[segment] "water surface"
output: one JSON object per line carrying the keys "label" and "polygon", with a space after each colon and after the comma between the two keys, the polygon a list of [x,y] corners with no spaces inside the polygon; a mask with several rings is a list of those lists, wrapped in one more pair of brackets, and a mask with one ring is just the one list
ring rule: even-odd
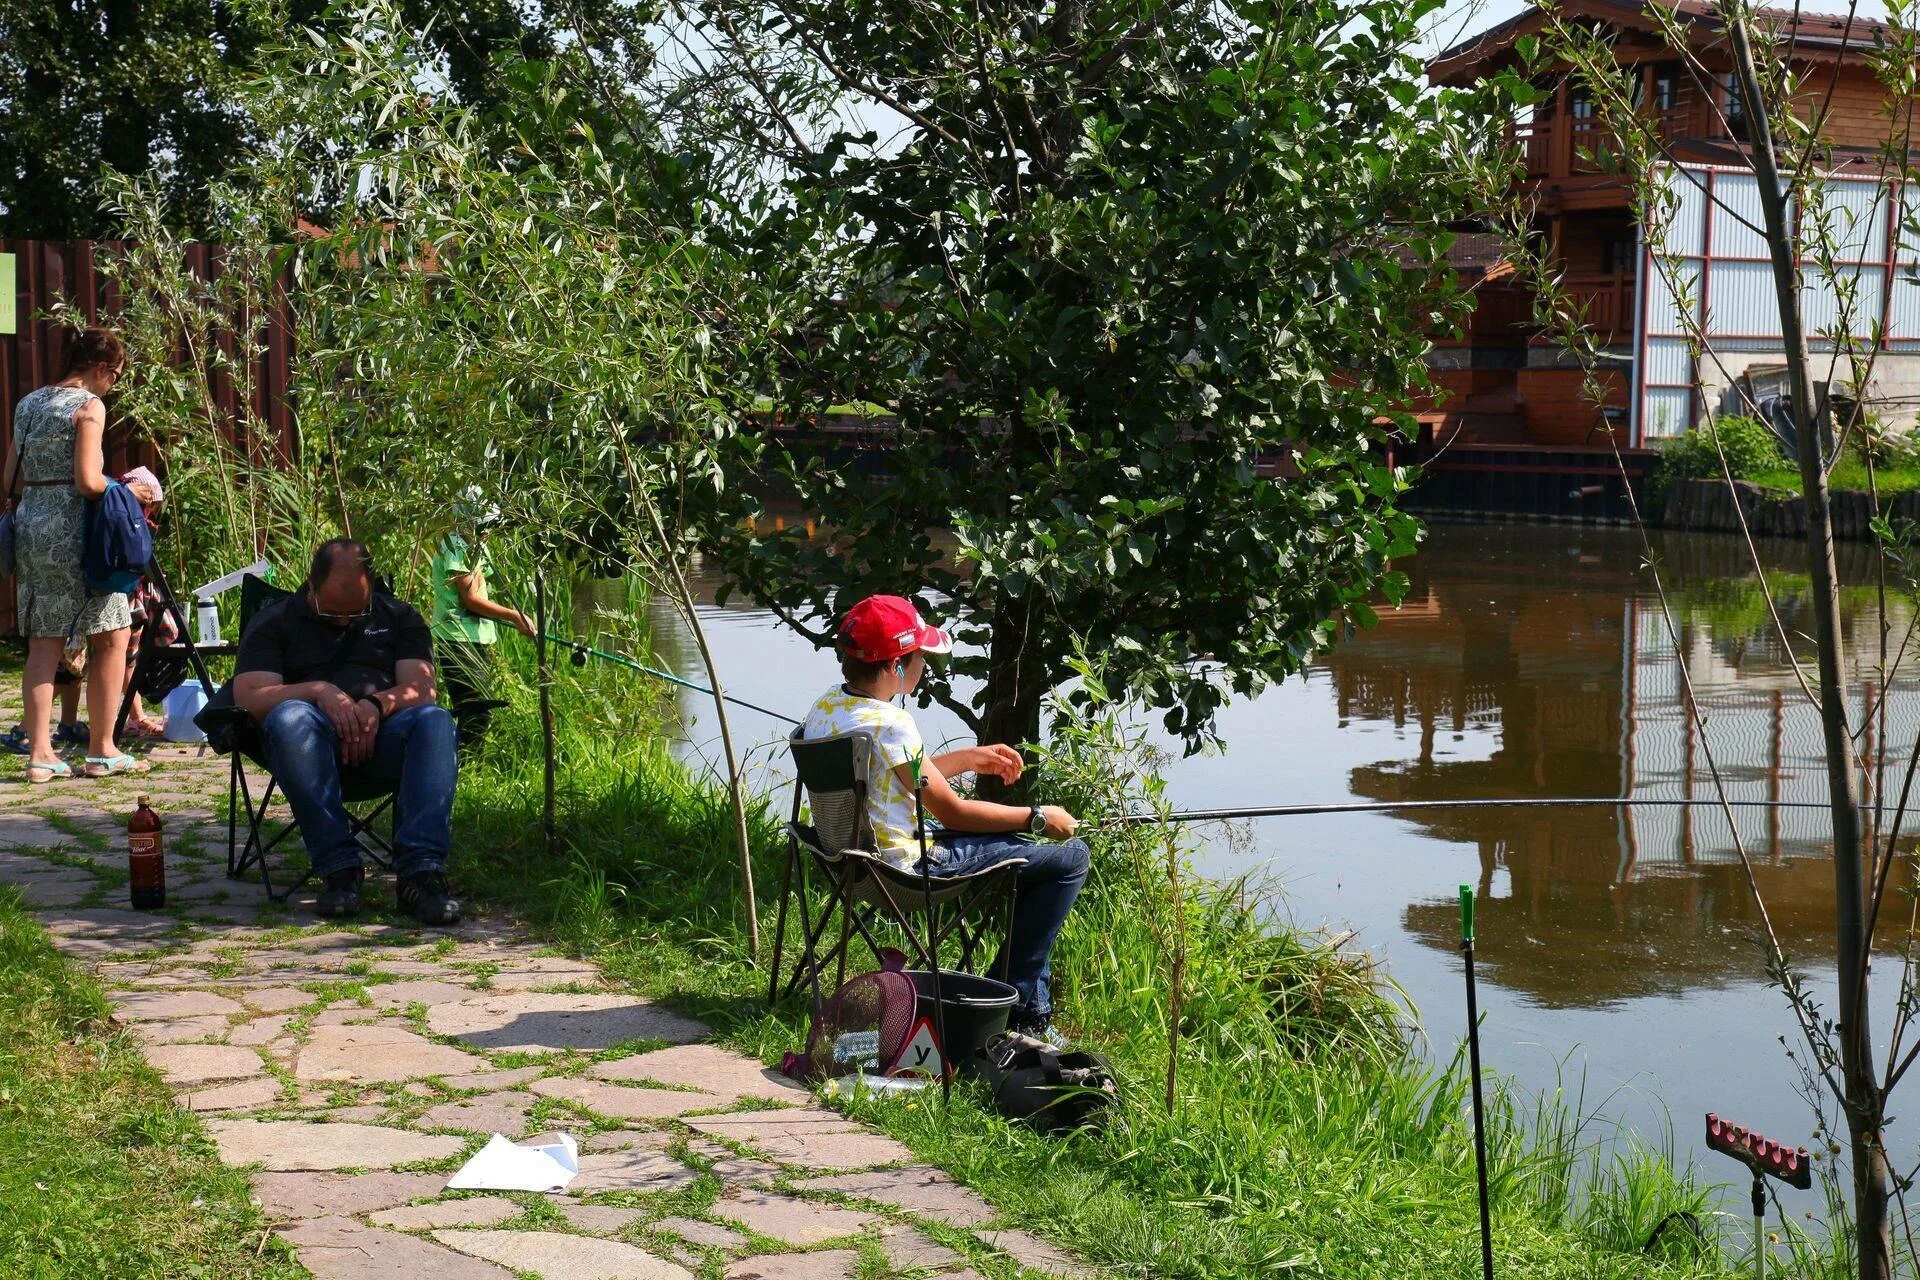
{"label": "water surface", "polygon": [[[1822,800],[1824,769],[1817,715],[1799,686],[1742,543],[1711,535],[1671,535],[1655,540],[1673,623],[1671,627],[1633,531],[1509,524],[1435,526],[1422,552],[1403,564],[1413,583],[1404,605],[1322,657],[1308,672],[1222,713],[1226,751],[1176,760],[1168,774],[1174,803],[1191,808],[1376,800],[1575,796],[1711,796],[1709,752],[1736,797]],[[1812,1121],[1778,1037],[1792,1031],[1785,1001],[1764,982],[1753,897],[1724,813],[1705,805],[1689,809],[1489,809],[1286,817],[1202,828],[1201,871],[1278,886],[1277,908],[1298,925],[1350,934],[1411,997],[1437,1054],[1453,1053],[1463,1025],[1456,886],[1472,882],[1481,894],[1479,951],[1487,1062],[1532,1089],[1579,1088],[1637,1131],[1656,1136],[1670,1114],[1684,1152],[1696,1150],[1700,1114],[1712,1108],[1787,1139],[1805,1140]],[[1832,861],[1819,810],[1739,810],[1737,827],[1782,943],[1830,991]],[[732,693],[795,714],[838,677],[833,660],[759,610],[740,604],[703,615]],[[1864,548],[1850,547],[1843,565],[1850,665],[1869,686],[1880,643]],[[1810,633],[1795,545],[1768,548],[1768,572],[1788,634]],[[1891,787],[1920,721],[1912,682],[1898,672],[1887,707]],[[780,723],[739,712],[761,786],[784,786]],[[716,755],[710,711],[696,694],[682,694],[691,750]],[[918,713],[929,741],[966,740],[958,720],[936,708]],[[697,659],[663,616],[664,647],[697,680]],[[1700,728],[1683,712],[1680,653],[1707,718]],[[1912,614],[1896,603],[1890,647],[1897,650]],[[1880,964],[1883,995],[1898,966]]]}

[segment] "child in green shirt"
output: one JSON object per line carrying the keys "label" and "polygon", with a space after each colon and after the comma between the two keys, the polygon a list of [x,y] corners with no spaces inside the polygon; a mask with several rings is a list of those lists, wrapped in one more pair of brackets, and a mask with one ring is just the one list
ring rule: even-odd
{"label": "child in green shirt", "polygon": [[471,535],[451,531],[440,543],[432,562],[433,601],[431,622],[440,684],[448,690],[462,748],[477,747],[483,739],[491,718],[489,649],[498,639],[498,623],[506,623],[528,638],[535,634],[534,626],[521,611],[490,599],[486,583],[487,557],[477,527]]}

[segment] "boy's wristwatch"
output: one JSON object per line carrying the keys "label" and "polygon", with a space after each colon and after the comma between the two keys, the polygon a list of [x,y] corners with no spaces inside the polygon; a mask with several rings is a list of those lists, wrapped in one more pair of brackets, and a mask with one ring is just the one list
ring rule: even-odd
{"label": "boy's wristwatch", "polygon": [[1042,809],[1035,805],[1030,810],[1027,822],[1027,832],[1033,835],[1043,835],[1047,827],[1047,821]]}

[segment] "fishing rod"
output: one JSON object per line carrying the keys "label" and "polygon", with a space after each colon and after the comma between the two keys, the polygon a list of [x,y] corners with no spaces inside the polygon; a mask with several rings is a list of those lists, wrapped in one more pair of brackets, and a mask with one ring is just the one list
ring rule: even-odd
{"label": "fishing rod", "polygon": [[[667,672],[647,666],[622,655],[608,652],[574,639],[543,631],[543,637],[569,648],[573,665],[584,666],[588,655],[649,675],[709,696],[715,695],[713,689]],[[790,724],[797,725],[801,722],[791,717],[731,695],[721,695],[726,702],[757,711]]]}
{"label": "fishing rod", "polygon": [[1368,801],[1175,811],[1164,816],[1152,813],[1120,815],[1082,825],[1100,827],[1245,819],[1284,816],[1473,808],[1526,808],[1631,806],[1664,807],[1715,806],[1773,809],[1830,809],[1829,803],[1820,801],[1646,797],[1614,797],[1484,798],[1453,800]]}

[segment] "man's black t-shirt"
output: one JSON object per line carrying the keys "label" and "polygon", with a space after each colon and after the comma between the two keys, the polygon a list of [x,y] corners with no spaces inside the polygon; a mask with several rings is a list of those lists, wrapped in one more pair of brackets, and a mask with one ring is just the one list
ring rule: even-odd
{"label": "man's black t-shirt", "polygon": [[415,607],[380,591],[372,593],[369,616],[342,629],[314,616],[304,589],[264,608],[249,624],[238,645],[235,675],[251,672],[277,673],[286,684],[326,680],[358,700],[396,685],[396,664],[403,660],[433,661],[430,627]]}

